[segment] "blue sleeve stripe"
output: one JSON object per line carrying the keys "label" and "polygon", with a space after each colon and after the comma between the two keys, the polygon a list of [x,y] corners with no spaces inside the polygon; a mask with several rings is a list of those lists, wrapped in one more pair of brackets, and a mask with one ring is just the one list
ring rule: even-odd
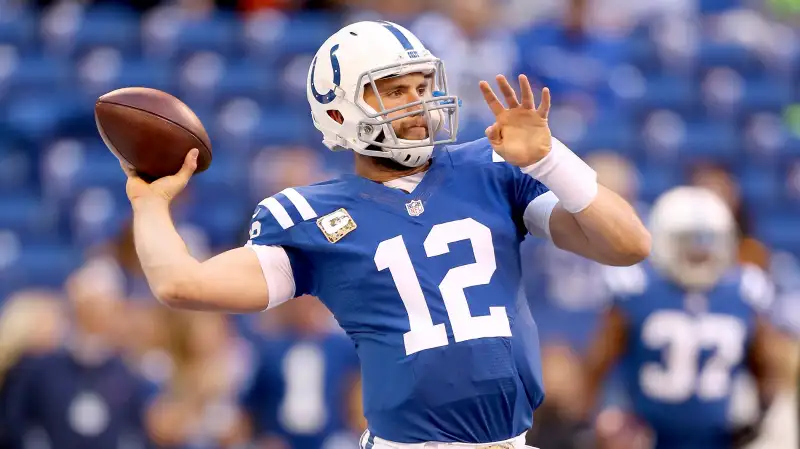
{"label": "blue sleeve stripe", "polygon": [[317,214],[305,198],[293,188],[287,188],[280,192],[280,193],[287,197],[300,214],[303,220],[309,220],[317,217]]}
{"label": "blue sleeve stripe", "polygon": [[266,207],[277,221],[280,226],[284,229],[288,229],[294,225],[293,221],[284,207],[273,197],[269,197],[261,202],[260,205]]}

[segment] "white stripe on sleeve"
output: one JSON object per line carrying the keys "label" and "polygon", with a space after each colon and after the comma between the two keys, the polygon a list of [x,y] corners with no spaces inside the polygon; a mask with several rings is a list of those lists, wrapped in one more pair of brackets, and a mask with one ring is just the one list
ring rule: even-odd
{"label": "white stripe on sleeve", "polygon": [[303,219],[303,220],[307,220],[318,217],[316,213],[306,199],[298,192],[293,188],[287,188],[280,192],[280,193],[284,194],[292,203],[298,211]]}
{"label": "white stripe on sleeve", "polygon": [[273,197],[269,197],[261,202],[260,204],[266,207],[275,218],[283,229],[287,229],[295,224],[284,207]]}

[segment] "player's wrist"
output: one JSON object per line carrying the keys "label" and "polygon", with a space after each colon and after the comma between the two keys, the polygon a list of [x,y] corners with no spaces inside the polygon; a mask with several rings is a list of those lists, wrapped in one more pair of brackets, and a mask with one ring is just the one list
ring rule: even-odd
{"label": "player's wrist", "polygon": [[597,176],[596,172],[561,142],[553,138],[551,151],[543,158],[534,164],[520,168],[523,172],[538,180],[550,189],[558,198],[562,206],[570,213],[577,213],[589,206],[596,196],[598,191]]}
{"label": "player's wrist", "polygon": [[159,195],[149,195],[135,198],[130,198],[130,200],[134,213],[144,214],[147,213],[169,211],[170,200]]}

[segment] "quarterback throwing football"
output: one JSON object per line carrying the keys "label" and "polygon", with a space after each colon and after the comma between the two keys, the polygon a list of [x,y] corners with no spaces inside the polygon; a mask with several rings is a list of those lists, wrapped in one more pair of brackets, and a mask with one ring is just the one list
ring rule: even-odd
{"label": "quarterback throwing football", "polygon": [[423,443],[459,443],[463,446],[522,447],[534,408],[543,400],[535,327],[516,314],[521,262],[518,246],[527,233],[551,239],[560,247],[608,265],[632,265],[649,253],[650,236],[629,204],[597,183],[595,172],[551,135],[547,122],[551,94],[545,89],[537,109],[529,81],[520,75],[520,97],[502,75],[496,78],[505,106],[485,81],[479,86],[497,121],[485,131],[488,138],[456,145],[459,99],[448,91],[443,64],[409,31],[390,22],[360,22],[345,27],[326,40],[311,63],[306,86],[314,124],[322,133],[324,144],[331,149],[355,152],[355,174],[305,187],[289,188],[259,203],[253,215],[249,243],[203,262],[192,259],[168,215],[170,200],[185,187],[196,165],[197,150],[190,152],[180,173],[148,184],[129,172],[127,192],[133,208],[136,248],[151,289],[160,301],[172,307],[242,313],[261,311],[303,294],[318,295],[353,341],[361,362],[365,414],[369,429],[360,440],[363,449],[377,449]]}

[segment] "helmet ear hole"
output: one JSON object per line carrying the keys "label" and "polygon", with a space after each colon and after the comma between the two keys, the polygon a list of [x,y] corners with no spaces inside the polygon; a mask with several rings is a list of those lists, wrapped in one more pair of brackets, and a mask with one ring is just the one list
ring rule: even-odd
{"label": "helmet ear hole", "polygon": [[328,110],[327,113],[329,117],[340,124],[344,123],[344,118],[342,114],[339,110]]}

